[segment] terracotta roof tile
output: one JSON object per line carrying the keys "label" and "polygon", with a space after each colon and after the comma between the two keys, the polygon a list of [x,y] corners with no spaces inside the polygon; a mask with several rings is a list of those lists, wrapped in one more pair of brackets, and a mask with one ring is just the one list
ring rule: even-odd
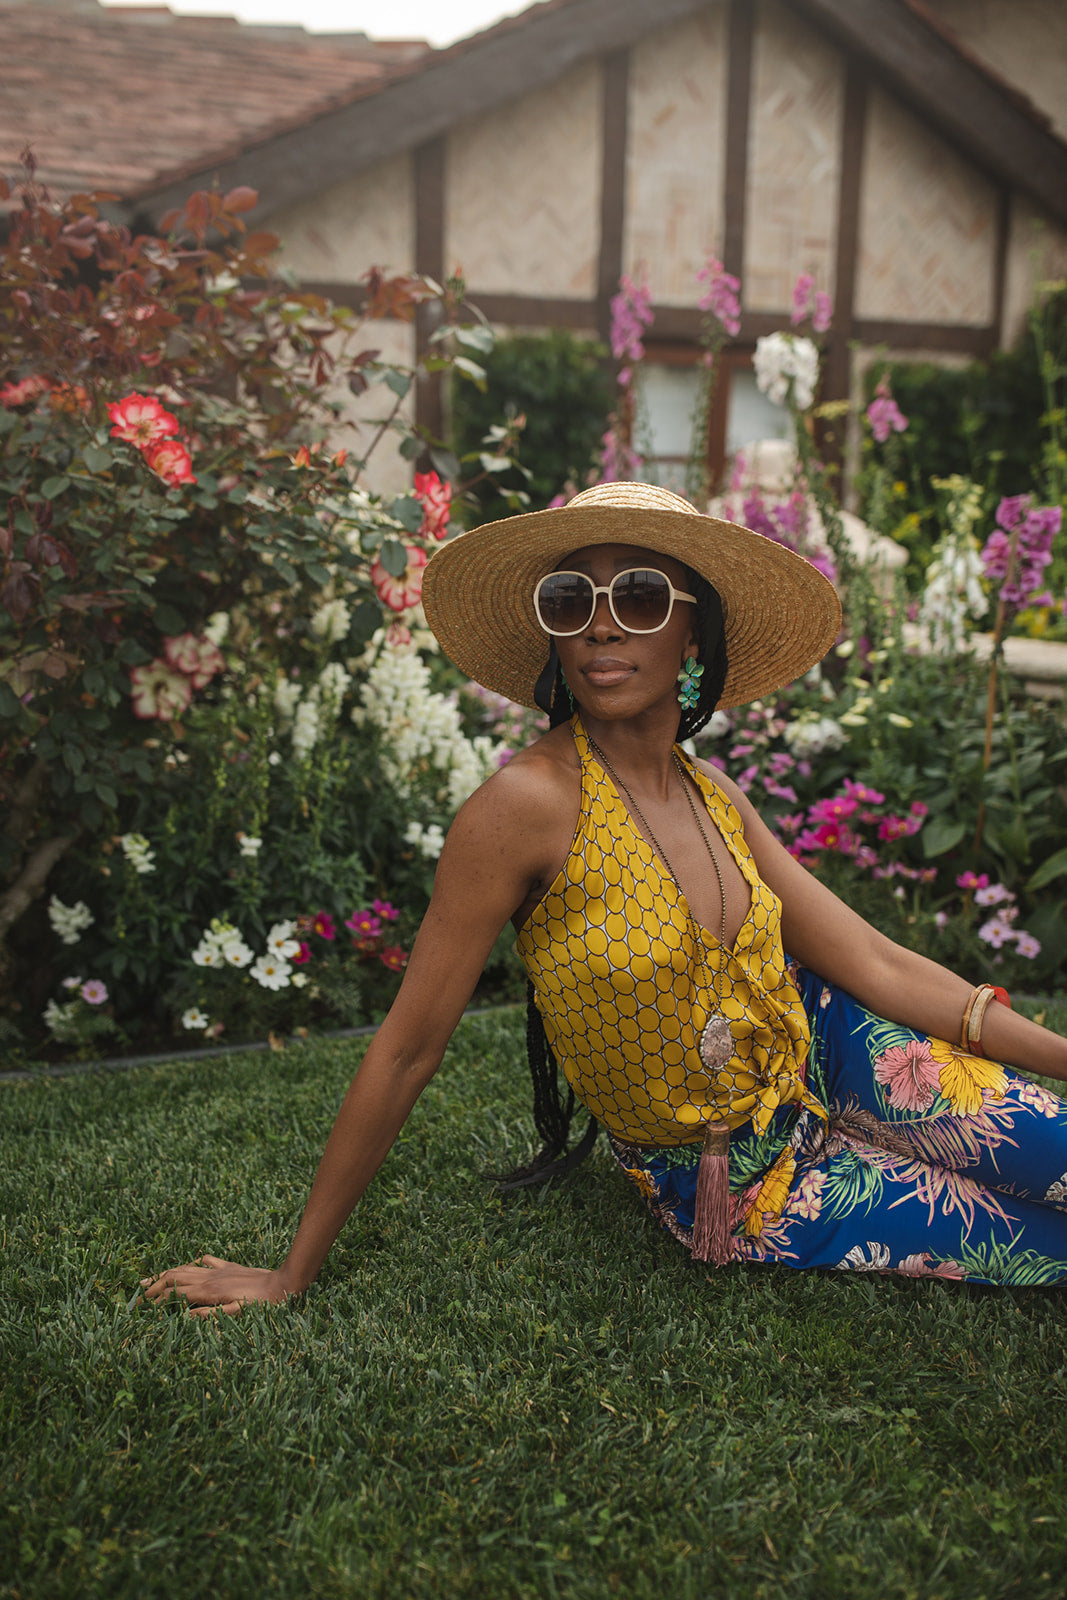
{"label": "terracotta roof tile", "polygon": [[245,27],[231,18],[178,17],[163,7],[118,11],[68,0],[66,4],[0,4],[0,171],[12,172],[27,143],[38,160],[38,177],[58,195],[87,187],[109,189],[129,198],[238,154],[241,150],[378,89],[433,51],[421,41],[372,42],[363,35],[309,35],[296,28]]}

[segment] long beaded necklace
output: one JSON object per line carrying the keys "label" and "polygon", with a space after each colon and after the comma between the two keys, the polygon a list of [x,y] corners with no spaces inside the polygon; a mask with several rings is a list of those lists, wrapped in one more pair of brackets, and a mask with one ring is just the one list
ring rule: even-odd
{"label": "long beaded necklace", "polygon": [[[729,1021],[721,1010],[721,985],[726,956],[725,950],[727,905],[725,887],[720,867],[686,781],[686,770],[675,749],[672,753],[684,793],[713,864],[720,893],[721,907],[721,929],[718,960],[714,978],[708,985],[714,995],[714,1007],[710,1011],[698,1045],[701,1060],[710,1072],[716,1072],[730,1060],[734,1052],[734,1041]],[[631,810],[640,822],[670,874],[681,897],[680,881],[669,860],[627,787],[612,767],[596,742],[587,732],[586,737],[602,766],[625,797]],[[707,981],[709,974],[695,919],[688,911],[692,937]]]}

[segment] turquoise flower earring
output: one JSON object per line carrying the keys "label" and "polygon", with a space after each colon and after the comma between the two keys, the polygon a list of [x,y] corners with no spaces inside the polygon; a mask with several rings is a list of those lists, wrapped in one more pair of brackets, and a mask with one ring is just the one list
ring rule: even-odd
{"label": "turquoise flower earring", "polygon": [[677,698],[683,709],[692,709],[697,706],[700,693],[700,680],[704,671],[704,664],[698,664],[695,658],[690,656],[687,660],[683,669],[677,676],[677,680],[681,686]]}

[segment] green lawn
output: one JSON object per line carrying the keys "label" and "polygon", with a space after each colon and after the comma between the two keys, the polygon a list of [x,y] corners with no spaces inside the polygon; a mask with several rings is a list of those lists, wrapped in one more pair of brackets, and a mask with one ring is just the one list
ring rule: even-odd
{"label": "green lawn", "polygon": [[[0,1596],[16,1600],[104,1597],[478,1597],[790,1600],[1060,1598],[1067,1591],[1066,1296],[1051,1290],[993,1290],[856,1275],[800,1275],[786,1269],[698,1268],[647,1217],[601,1147],[575,1177],[553,1191],[493,1198],[482,1175],[524,1157],[530,1136],[518,1012],[464,1022],[443,1068],[311,1294],[288,1309],[253,1308],[238,1319],[201,1324],[174,1310],[130,1306],[140,1275],[207,1249],[259,1261],[278,1256],[288,1239],[322,1141],[363,1044],[347,1042],[174,1066],[2,1086]],[[1067,1029],[1067,1007],[1048,1019]]]}

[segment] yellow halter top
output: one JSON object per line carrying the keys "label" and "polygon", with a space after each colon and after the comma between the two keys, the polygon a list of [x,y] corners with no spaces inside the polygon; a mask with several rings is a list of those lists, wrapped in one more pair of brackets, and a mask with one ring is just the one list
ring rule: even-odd
{"label": "yellow halter top", "polygon": [[582,765],[581,811],[571,850],[560,872],[519,933],[516,947],[529,975],[550,1045],[575,1093],[594,1117],[622,1142],[668,1146],[693,1143],[710,1120],[736,1127],[751,1119],[762,1134],[779,1105],[799,1101],[826,1117],[801,1080],[811,1034],[799,994],[787,971],[781,939],[781,903],[758,876],[736,808],[680,751],[716,826],[750,887],[751,906],[732,949],[726,950],[720,983],[722,1011],[730,1022],[736,1048],[731,1061],[712,1078],[697,1052],[719,958],[719,942],[691,917],[682,891],[631,820],[628,809],[593,754],[577,713],[571,727]]}

